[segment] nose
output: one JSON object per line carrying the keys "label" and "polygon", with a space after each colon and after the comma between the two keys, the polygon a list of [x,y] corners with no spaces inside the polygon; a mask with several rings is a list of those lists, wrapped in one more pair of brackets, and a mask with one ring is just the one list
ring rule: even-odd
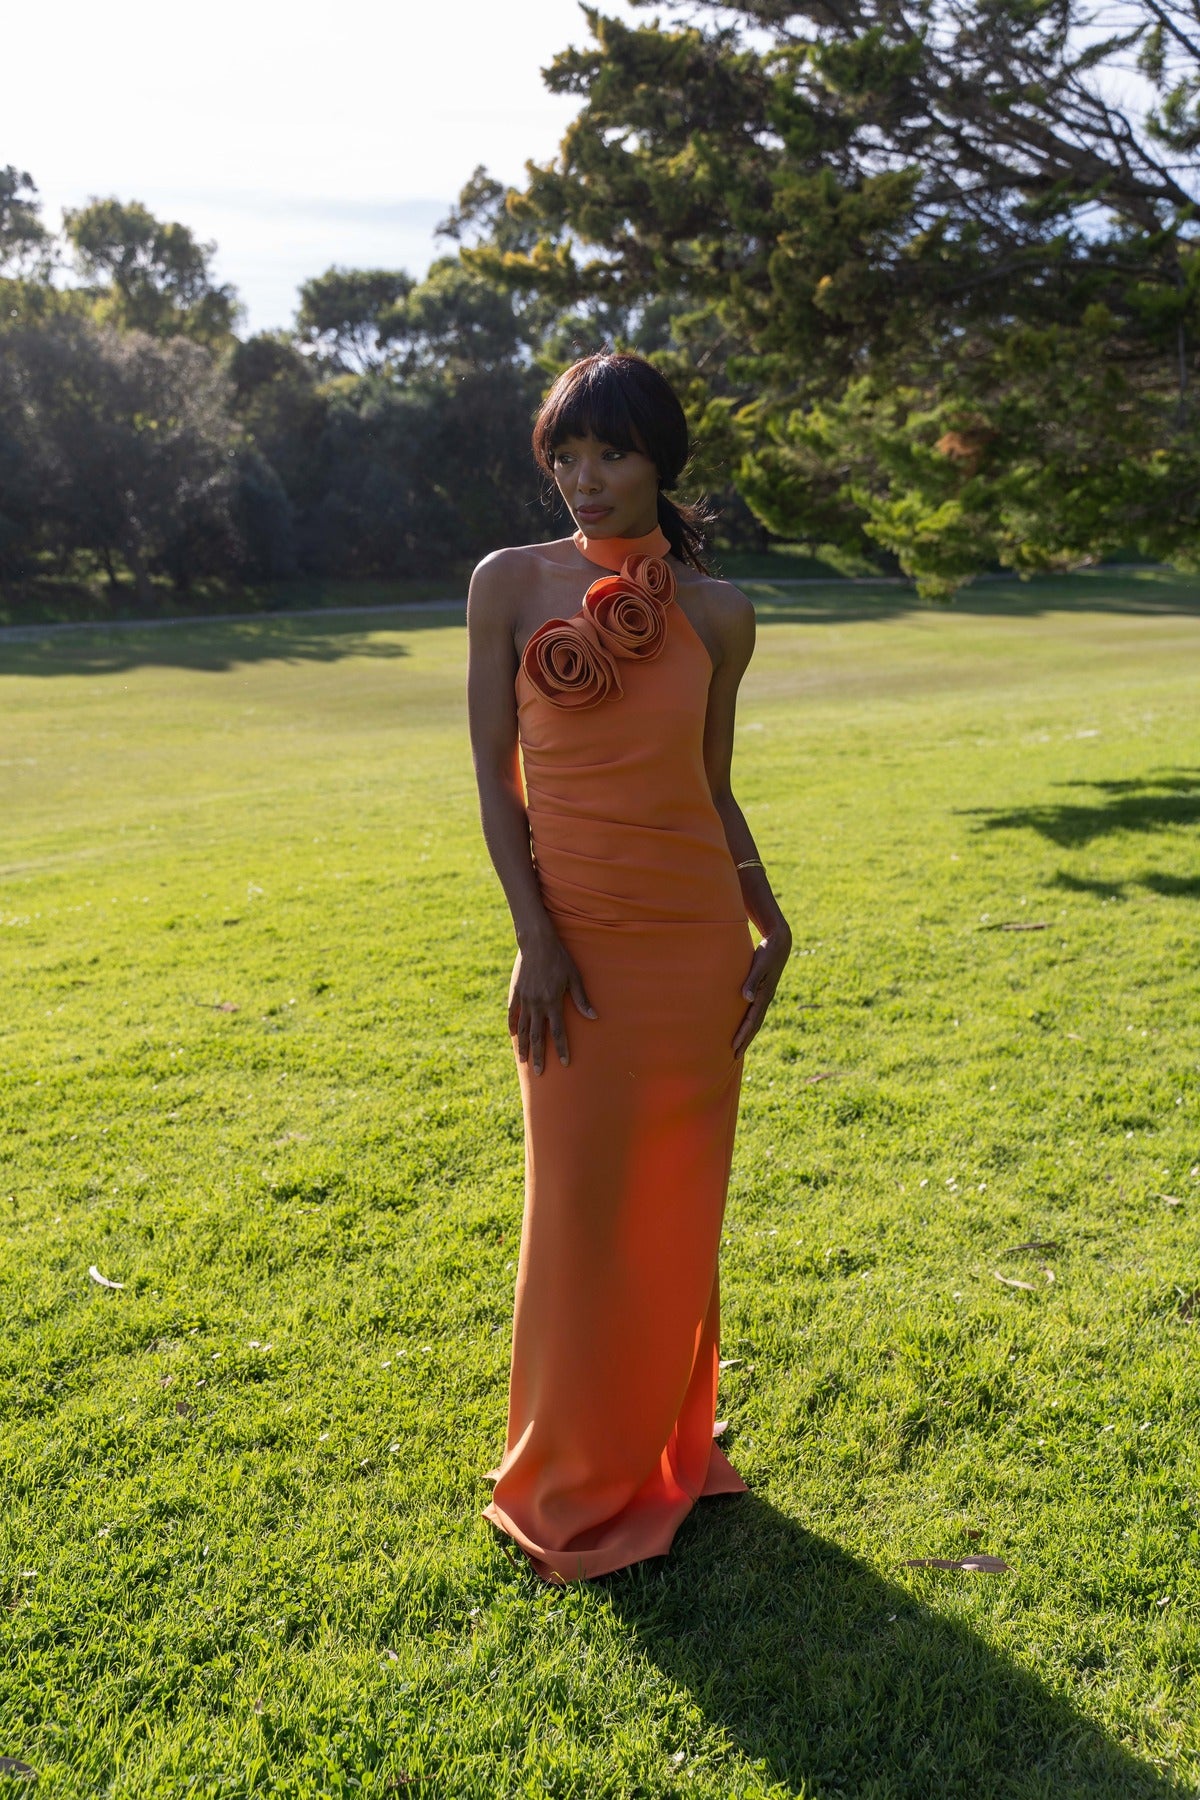
{"label": "nose", "polygon": [[593,494],[599,491],[602,485],[602,480],[598,465],[583,461],[580,465],[577,487],[582,493]]}

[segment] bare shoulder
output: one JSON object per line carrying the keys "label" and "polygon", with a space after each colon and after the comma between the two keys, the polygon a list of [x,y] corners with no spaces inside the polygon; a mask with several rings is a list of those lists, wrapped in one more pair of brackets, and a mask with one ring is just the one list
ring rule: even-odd
{"label": "bare shoulder", "polygon": [[507,546],[489,553],[475,566],[470,579],[471,597],[490,598],[501,594],[529,575],[536,546]]}
{"label": "bare shoulder", "polygon": [[467,622],[472,635],[498,633],[510,636],[522,596],[528,589],[534,570],[531,545],[499,548],[483,558],[473,570],[468,591]]}
{"label": "bare shoulder", "polygon": [[688,600],[694,599],[696,604],[705,606],[715,617],[719,616],[734,620],[753,620],[754,614],[753,604],[742,590],[726,579],[697,570],[686,568],[677,572],[679,588]]}
{"label": "bare shoulder", "polygon": [[719,648],[721,661],[744,665],[752,654],[755,638],[755,609],[749,598],[731,581],[697,571],[688,571],[687,576],[679,582],[679,592],[688,610],[704,619],[712,643]]}
{"label": "bare shoulder", "polygon": [[717,577],[709,576],[704,578],[706,592],[714,609],[733,623],[743,627],[747,626],[754,627],[755,610],[752,602],[744,592],[730,581]]}
{"label": "bare shoulder", "polygon": [[564,542],[556,541],[503,547],[491,552],[478,563],[472,573],[469,591],[469,605],[485,606],[489,612],[510,609],[548,567],[564,561]]}

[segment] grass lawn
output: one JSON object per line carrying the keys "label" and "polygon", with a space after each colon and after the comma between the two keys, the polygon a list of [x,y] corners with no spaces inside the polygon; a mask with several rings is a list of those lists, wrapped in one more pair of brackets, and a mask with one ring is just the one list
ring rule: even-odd
{"label": "grass lawn", "polygon": [[[1095,576],[974,590],[950,610],[923,609],[902,589],[761,591],[759,645],[741,704],[735,784],[795,930],[796,951],[769,1023],[749,1054],[722,1264],[725,1446],[754,1491],[697,1509],[668,1559],[561,1592],[542,1586],[478,1515],[503,1438],[511,1298],[521,1207],[521,1114],[504,1019],[512,930],[479,836],[463,713],[464,630],[455,611],[91,632],[0,641],[0,1093],[0,1753],[36,1769],[36,1786],[0,1776],[0,1796],[504,1796],[1043,1800],[1195,1794],[1200,1783],[1199,934],[1200,589],[1175,578]],[[1000,1574],[908,1564],[977,1553],[1003,1558]]]}

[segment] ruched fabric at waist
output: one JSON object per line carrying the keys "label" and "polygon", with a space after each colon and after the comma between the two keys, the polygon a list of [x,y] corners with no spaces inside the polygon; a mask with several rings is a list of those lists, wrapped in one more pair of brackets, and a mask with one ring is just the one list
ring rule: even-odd
{"label": "ruched fabric at waist", "polygon": [[702,834],[617,823],[607,827],[591,822],[588,831],[569,842],[557,831],[539,832],[537,817],[531,817],[534,857],[544,902],[551,915],[597,922],[745,923],[745,908],[737,875],[726,843]]}

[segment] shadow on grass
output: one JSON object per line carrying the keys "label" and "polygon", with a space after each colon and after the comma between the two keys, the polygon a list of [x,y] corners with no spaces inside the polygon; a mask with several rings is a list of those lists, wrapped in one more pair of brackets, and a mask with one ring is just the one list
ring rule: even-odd
{"label": "shadow on grass", "polygon": [[1050,885],[1062,891],[1089,895],[1102,900],[1123,900],[1129,898],[1129,886],[1139,886],[1164,898],[1200,899],[1200,876],[1176,876],[1160,872],[1146,871],[1132,882],[1119,881],[1111,882],[1074,876],[1068,872],[1060,870],[1055,873]]}
{"label": "shadow on grass", "polygon": [[107,626],[100,624],[67,629],[22,626],[0,634],[0,674],[36,676],[112,674],[139,667],[166,667],[222,673],[238,666],[262,662],[331,663],[347,657],[400,658],[409,652],[392,634],[411,628],[427,629],[464,623],[462,609],[399,607],[381,608],[369,615],[332,612],[316,617],[253,616],[242,620]]}
{"label": "shadow on grass", "polygon": [[[958,809],[961,816],[979,818],[981,830],[1030,828],[1063,848],[1079,847],[1109,833],[1121,831],[1145,833],[1200,823],[1200,768],[1178,768],[1140,778],[1059,784],[1064,786],[1089,789],[1102,796],[1093,804],[1068,803],[1007,809],[993,808]],[[1158,882],[1172,882],[1170,877],[1147,876],[1144,883],[1162,893],[1190,891],[1191,883],[1157,886]],[[1106,884],[1092,884],[1101,894],[1110,891]]]}
{"label": "shadow on grass", "polygon": [[[635,1635],[639,1647],[768,1778],[797,1794],[915,1800],[1167,1800],[1186,1791],[1126,1751],[1059,1694],[956,1623],[833,1544],[804,1530],[756,1495],[704,1502],[685,1522],[669,1557],[609,1578],[603,1584],[614,1612]],[[1013,1581],[1017,1577],[930,1573],[930,1593],[938,1581]]]}
{"label": "shadow on grass", "polygon": [[[402,651],[374,640],[374,633],[410,628],[462,627],[464,602],[439,596],[426,604],[408,599],[361,604],[327,603],[308,612],[292,607],[188,619],[98,620],[94,623],[4,625],[0,630],[0,673],[40,675],[117,672],[142,665],[224,670],[243,663],[270,660],[332,660],[345,655],[397,655]],[[1022,582],[1015,579],[984,582],[965,590],[946,608],[921,600],[911,586],[859,585],[833,580],[802,588],[758,578],[743,578],[762,625],[886,622],[908,614],[947,611],[976,616],[1036,617],[1052,613],[1200,616],[1200,580],[1157,569],[1111,574],[1101,569]],[[365,584],[373,594],[387,591],[388,583]]]}

